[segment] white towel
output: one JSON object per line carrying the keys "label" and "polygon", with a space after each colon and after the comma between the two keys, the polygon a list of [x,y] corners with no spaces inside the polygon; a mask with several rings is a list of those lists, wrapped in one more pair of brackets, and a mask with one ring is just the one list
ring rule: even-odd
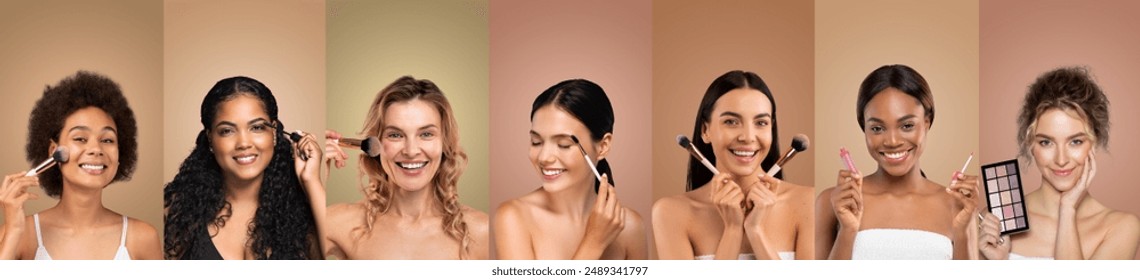
{"label": "white towel", "polygon": [[853,246],[852,259],[885,260],[950,260],[953,256],[953,247],[949,238],[943,235],[928,231],[908,229],[867,229],[858,232]]}
{"label": "white towel", "polygon": [[1010,261],[1011,260],[1053,260],[1056,258],[1052,257],[1034,257],[1024,256],[1014,253],[1011,252],[1009,256]]}
{"label": "white towel", "polygon": [[[778,255],[781,260],[795,260],[795,251],[785,251],[783,252],[778,252]],[[756,258],[754,254],[750,253],[743,253],[738,255],[738,260],[755,260]],[[702,255],[700,256],[696,256],[694,260],[713,260],[715,255]]]}

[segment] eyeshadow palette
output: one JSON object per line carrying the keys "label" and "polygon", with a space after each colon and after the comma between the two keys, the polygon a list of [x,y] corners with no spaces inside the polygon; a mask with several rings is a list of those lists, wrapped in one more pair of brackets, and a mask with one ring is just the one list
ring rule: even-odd
{"label": "eyeshadow palette", "polygon": [[983,176],[987,200],[987,209],[1000,220],[1001,234],[1009,234],[1029,230],[1028,215],[1024,201],[1024,193],[1021,182],[1018,160],[1014,159],[982,166]]}

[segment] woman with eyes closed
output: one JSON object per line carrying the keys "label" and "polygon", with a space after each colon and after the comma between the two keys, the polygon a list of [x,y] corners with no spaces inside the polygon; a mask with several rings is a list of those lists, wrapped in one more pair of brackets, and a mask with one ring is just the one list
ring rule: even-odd
{"label": "woman with eyes closed", "polygon": [[[35,176],[25,176],[26,171],[7,175],[0,190],[0,205],[3,209],[5,223],[0,228],[0,259],[30,259],[41,260],[64,259],[107,259],[120,260],[143,259],[162,259],[162,249],[156,228],[144,222],[115,212],[102,205],[103,191],[113,182],[129,180],[138,158],[137,127],[134,115],[118,85],[110,79],[95,73],[81,71],[60,81],[58,85],[47,87],[33,109],[30,117],[26,150],[28,163],[37,165],[49,157],[59,148],[66,148],[68,160]],[[48,196],[59,199],[57,205],[25,218],[24,202],[37,197],[27,189],[40,185]]]}
{"label": "woman with eyes closed", "polygon": [[810,188],[782,181],[782,172],[766,177],[766,170],[772,167],[780,156],[774,100],[765,82],[755,73],[736,70],[726,73],[714,80],[706,92],[697,112],[692,143],[715,166],[719,174],[715,175],[697,160],[690,158],[686,193],[660,199],[653,206],[654,234],[660,259],[813,259],[814,254],[812,202],[814,191]]}
{"label": "woman with eyes closed", "polygon": [[[329,210],[330,229],[328,255],[341,259],[487,259],[489,255],[489,239],[488,218],[485,213],[460,203],[458,199],[458,181],[467,164],[467,155],[459,145],[459,129],[450,104],[440,89],[431,81],[406,76],[398,79],[379,92],[368,111],[362,135],[377,136],[382,146],[380,154],[376,159],[365,154],[360,155],[360,172],[367,182],[361,186],[365,198],[355,203],[332,205]],[[339,168],[344,166],[347,154],[337,145],[342,136],[334,131],[327,131],[325,148],[330,162]]]}
{"label": "woman with eyes closed", "polygon": [[[573,259],[588,260],[611,259],[646,259],[648,254],[644,227],[641,216],[633,210],[622,206],[618,201],[606,158],[612,146],[614,117],[613,109],[603,89],[595,83],[580,78],[561,82],[544,91],[533,102],[531,114],[531,145],[529,157],[543,183],[541,187],[523,196],[502,203],[497,210],[494,226],[498,257],[502,259]],[[602,180],[598,180],[583,156],[583,151],[594,161]],[[580,145],[572,139],[577,138]]]}
{"label": "woman with eyes closed", "polygon": [[844,170],[838,171],[837,186],[822,191],[816,202],[817,257],[832,259],[971,259],[969,233],[976,226],[978,183],[976,176],[953,172],[950,187],[944,187],[926,178],[920,167],[919,159],[923,153],[926,135],[934,120],[934,108],[933,97],[924,78],[913,69],[903,65],[887,65],[874,70],[861,84],[857,101],[857,120],[864,133],[868,151],[878,164],[878,169],[870,175]]}
{"label": "woman with eyes closed", "polygon": [[1135,215],[1108,208],[1087,193],[1096,174],[1096,147],[1107,148],[1110,124],[1107,98],[1085,68],[1059,68],[1039,76],[1026,95],[1018,120],[1018,140],[1020,155],[1032,160],[1042,174],[1041,187],[1025,196],[1025,204],[1029,218],[1029,231],[1009,237],[1000,235],[999,219],[993,214],[985,211],[979,238],[979,249],[985,259],[1131,259],[1135,255],[1140,237],[1140,220]]}
{"label": "woman with eyes closed", "polygon": [[166,259],[322,259],[322,224],[325,217],[325,189],[318,175],[323,151],[313,135],[303,134],[294,144],[279,118],[276,99],[265,85],[249,77],[231,77],[218,82],[210,89],[201,106],[201,121],[203,128],[198,135],[193,149],[173,179],[164,189]]}

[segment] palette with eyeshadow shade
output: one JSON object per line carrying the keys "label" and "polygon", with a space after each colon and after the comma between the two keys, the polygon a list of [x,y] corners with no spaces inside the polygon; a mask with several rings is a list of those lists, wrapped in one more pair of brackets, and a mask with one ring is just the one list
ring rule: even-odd
{"label": "palette with eyeshadow shade", "polygon": [[1018,161],[1014,159],[982,166],[983,177],[986,193],[988,210],[998,218],[1002,235],[1025,231],[1029,229],[1028,216],[1024,200],[1024,193],[1021,182]]}

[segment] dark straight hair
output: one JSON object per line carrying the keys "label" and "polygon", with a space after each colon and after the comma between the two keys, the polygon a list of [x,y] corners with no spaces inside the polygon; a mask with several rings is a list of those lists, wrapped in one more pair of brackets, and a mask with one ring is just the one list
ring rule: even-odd
{"label": "dark straight hair", "polygon": [[[714,80],[707,90],[698,108],[694,126],[692,143],[714,166],[717,160],[710,144],[704,143],[702,135],[703,130],[709,125],[711,115],[717,100],[728,92],[737,89],[752,89],[762,92],[768,99],[772,106],[772,141],[771,148],[761,163],[761,167],[765,170],[770,169],[780,157],[780,149],[778,133],[778,122],[776,104],[770,90],[764,81],[755,73],[738,70],[734,70],[724,74]],[[695,158],[690,157],[686,185],[686,190],[690,191],[698,189],[712,179],[713,175],[708,169]],[[779,171],[774,177],[782,179],[783,171]]]}

